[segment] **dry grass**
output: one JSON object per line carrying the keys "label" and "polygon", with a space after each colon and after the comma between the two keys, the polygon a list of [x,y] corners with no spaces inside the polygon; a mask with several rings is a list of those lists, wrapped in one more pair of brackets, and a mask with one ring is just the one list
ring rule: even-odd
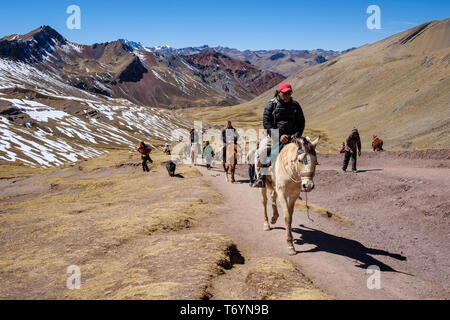
{"label": "dry grass", "polygon": [[259,299],[295,300],[328,300],[333,298],[318,290],[313,284],[293,263],[285,259],[274,257],[265,257],[259,259],[250,270],[246,278],[246,283],[249,287],[255,298]]}
{"label": "dry grass", "polygon": [[[136,280],[140,273],[134,274],[132,269],[126,271],[126,266],[136,260],[137,249],[141,246],[147,246],[154,237],[166,237],[170,232],[186,230],[208,215],[214,214],[222,197],[207,184],[196,168],[179,166],[177,172],[185,178],[170,178],[160,164],[168,158],[158,152],[153,157],[155,162],[150,173],[144,174],[139,166],[138,156],[125,150],[115,150],[104,156],[68,167],[48,169],[19,168],[24,175],[37,177],[41,184],[48,186],[48,191],[21,201],[12,201],[10,197],[5,197],[0,204],[0,279],[2,283],[0,298],[55,299],[72,296],[65,287],[67,278],[66,269],[70,264],[81,267],[83,281],[92,278],[92,288],[98,287],[102,294],[93,292],[79,297],[112,298],[140,298],[146,291],[145,298],[165,298],[176,286],[169,277],[163,281],[157,278],[143,284]],[[104,279],[99,275],[110,269],[110,274],[117,272],[111,281],[129,281],[128,285],[113,290],[106,295]],[[187,265],[174,263],[171,269],[176,273]],[[211,242],[211,251],[215,245],[219,246],[218,242]],[[153,267],[166,269],[162,260],[161,265]],[[152,295],[156,287],[160,293]]]}
{"label": "dry grass", "polygon": [[230,239],[216,234],[195,233],[191,234],[171,234],[164,237],[152,238],[144,238],[130,246],[125,246],[122,250],[132,252],[133,259],[117,260],[110,256],[101,263],[96,263],[99,269],[84,281],[81,290],[66,292],[66,298],[75,299],[208,299],[210,295],[208,290],[211,279],[223,273],[224,268],[230,268],[232,263],[229,249],[235,246]]}
{"label": "dry grass", "polygon": [[[353,225],[355,223],[350,219],[330,210],[310,202],[308,202],[308,206],[310,209],[310,213],[312,209],[312,211],[319,214],[323,217],[337,222],[349,224]],[[307,210],[306,201],[297,200],[295,204],[294,210],[306,212]]]}
{"label": "dry grass", "polygon": [[[149,173],[142,173],[136,154],[130,154],[128,150],[116,150],[105,156],[66,167],[42,170],[34,169],[23,172],[49,188],[49,192],[33,193],[31,198],[14,202],[11,197],[4,197],[0,203],[0,224],[0,279],[2,283],[0,298],[7,299],[210,299],[212,280],[242,258],[232,240],[219,234],[189,232],[191,228],[204,218],[216,213],[223,198],[200,173],[194,166],[179,166],[176,172],[185,178],[169,178],[162,163],[169,158],[157,151],[153,156],[154,162]],[[257,299],[318,299],[327,298],[310,283],[293,264],[284,259],[268,258],[259,260],[247,275],[245,284]],[[81,290],[70,290],[66,289],[67,269],[71,265],[79,266],[81,271]]]}
{"label": "dry grass", "polygon": [[49,172],[49,170],[56,171],[54,168],[50,169],[39,169],[24,165],[18,162],[9,162],[0,160],[0,179],[15,179],[16,181],[20,181],[28,177]]}

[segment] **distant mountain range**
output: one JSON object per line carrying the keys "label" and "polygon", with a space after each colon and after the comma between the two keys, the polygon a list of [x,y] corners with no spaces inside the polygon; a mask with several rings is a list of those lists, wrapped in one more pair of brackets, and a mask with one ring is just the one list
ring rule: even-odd
{"label": "distant mountain range", "polygon": [[[263,70],[244,62],[223,56],[218,59],[213,57],[216,53],[210,50],[202,54],[202,59],[196,61],[181,55],[163,56],[135,43],[122,40],[90,45],[81,45],[70,42],[49,26],[44,26],[24,35],[11,35],[0,39],[0,58],[31,65],[51,77],[61,78],[66,85],[93,93],[115,98],[124,98],[136,104],[168,108],[219,105],[234,105],[251,99],[285,79],[282,75]],[[207,59],[208,54],[213,58]]]}
{"label": "distant mountain range", "polygon": [[82,45],[70,42],[49,26],[44,26],[23,35],[14,34],[0,39],[0,161],[10,161],[46,167],[97,156],[111,148],[136,146],[142,140],[161,144],[171,140],[171,133],[178,128],[188,129],[191,125],[182,114],[158,107],[182,107],[238,104],[251,99],[285,79],[282,75],[263,70],[239,60],[235,60],[214,51],[208,51],[188,56],[165,56],[118,41],[88,45]]}
{"label": "distant mountain range", "polygon": [[176,48],[166,46],[146,47],[141,43],[120,39],[120,41],[138,50],[143,50],[157,53],[163,56],[176,55],[191,55],[200,53],[206,50],[212,50],[223,54],[233,59],[241,60],[254,65],[264,70],[269,70],[276,73],[279,73],[287,77],[315,65],[325,62],[345,53],[355,49],[355,47],[341,52],[337,51],[319,49],[313,50],[286,50],[282,49],[270,50],[260,50],[254,51],[248,50],[242,51],[235,49],[220,46],[214,47],[210,47],[206,45],[196,47]]}

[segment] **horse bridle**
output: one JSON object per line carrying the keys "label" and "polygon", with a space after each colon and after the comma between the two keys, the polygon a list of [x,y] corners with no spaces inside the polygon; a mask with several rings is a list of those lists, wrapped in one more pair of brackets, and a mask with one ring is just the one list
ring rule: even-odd
{"label": "horse bridle", "polygon": [[[302,183],[302,178],[308,178],[312,179],[314,177],[315,173],[313,172],[300,172],[300,179],[301,180],[297,181],[287,172],[287,168],[283,167],[285,171],[288,175],[291,180],[295,183]],[[309,209],[307,197],[308,192],[304,192],[305,194],[305,203],[307,210],[307,216],[310,221],[314,221],[314,220],[310,218],[309,211]],[[297,152],[297,156],[302,154],[305,153],[302,148],[299,148]],[[307,159],[306,154],[305,156],[302,160],[303,164],[307,165]],[[300,194],[302,192],[301,190]]]}
{"label": "horse bridle", "polygon": [[[292,177],[293,175],[288,173],[287,170],[287,168],[283,167],[285,171],[288,175],[292,182],[293,181],[295,183],[300,183],[303,181],[300,179],[304,178],[308,178],[312,179],[314,177],[315,173],[315,172],[310,171],[310,172],[299,172],[300,180],[296,180]],[[308,164],[306,154],[305,156],[301,162],[305,165]],[[298,155],[305,153],[302,148],[299,148],[297,154]]]}
{"label": "horse bridle", "polygon": [[[314,178],[315,172],[309,171],[311,172],[300,172],[300,177],[303,178]],[[309,164],[308,163],[308,161],[306,155],[305,156],[302,160],[302,163],[305,165]],[[297,154],[298,156],[305,153],[302,148],[299,148]]]}

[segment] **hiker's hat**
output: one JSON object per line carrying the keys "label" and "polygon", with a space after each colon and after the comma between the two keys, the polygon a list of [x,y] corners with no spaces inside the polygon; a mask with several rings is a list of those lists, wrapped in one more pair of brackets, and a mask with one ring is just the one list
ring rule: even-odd
{"label": "hiker's hat", "polygon": [[277,91],[285,93],[289,91],[293,91],[291,85],[288,83],[282,83],[281,85],[280,83],[279,90]]}

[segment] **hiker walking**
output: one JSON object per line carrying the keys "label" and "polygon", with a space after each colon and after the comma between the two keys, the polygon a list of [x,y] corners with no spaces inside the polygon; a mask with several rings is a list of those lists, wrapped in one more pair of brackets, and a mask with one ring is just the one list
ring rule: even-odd
{"label": "hiker walking", "polygon": [[261,168],[270,166],[270,163],[262,164],[261,161],[270,155],[270,152],[272,148],[271,141],[271,129],[279,129],[279,141],[275,142],[280,151],[287,144],[291,142],[291,137],[294,136],[301,139],[305,126],[305,118],[300,104],[292,98],[293,89],[289,83],[281,83],[273,99],[269,101],[264,111],[263,120],[264,129],[267,131],[267,136],[261,141],[260,146],[256,154],[256,169],[257,179],[252,187],[261,188],[265,187],[265,177],[261,172]]}
{"label": "hiker walking", "polygon": [[205,158],[206,164],[207,169],[211,169],[211,166],[212,160],[215,154],[209,142],[210,141],[206,141],[202,152],[202,156]]}
{"label": "hiker walking", "polygon": [[153,161],[150,157],[149,155],[152,150],[152,148],[148,146],[143,142],[141,142],[139,148],[136,150],[140,152],[142,161],[142,167],[144,172],[148,172],[150,171],[148,167],[147,162],[148,161],[151,163],[153,163]]}
{"label": "hiker walking", "polygon": [[361,157],[361,142],[358,130],[354,128],[351,133],[346,140],[345,147],[345,155],[342,170],[344,172],[346,172],[347,167],[349,163],[350,157],[352,160],[352,172],[355,173],[357,172],[356,164],[357,162],[357,152],[359,157],[360,155]]}

